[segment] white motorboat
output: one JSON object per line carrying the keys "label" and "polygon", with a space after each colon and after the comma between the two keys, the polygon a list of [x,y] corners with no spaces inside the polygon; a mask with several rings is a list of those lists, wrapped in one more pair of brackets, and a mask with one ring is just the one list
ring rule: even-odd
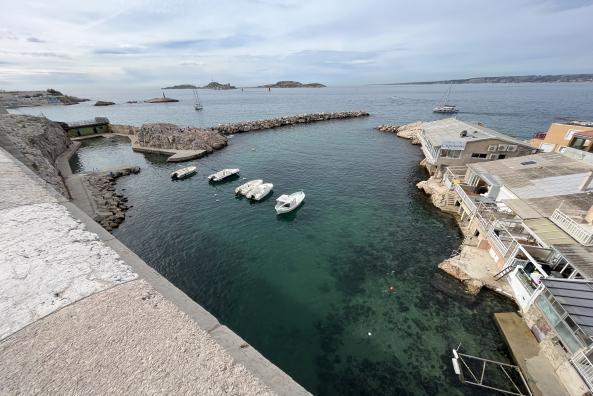
{"label": "white motorboat", "polygon": [[256,186],[263,183],[263,179],[255,179],[257,180],[252,180],[245,183],[241,185],[235,189],[235,194],[241,195],[245,195],[250,190]]}
{"label": "white motorboat", "polygon": [[240,174],[239,173],[240,169],[236,168],[232,168],[234,169],[224,169],[208,176],[208,180],[210,181],[217,182],[221,181],[231,176]]}
{"label": "white motorboat", "polygon": [[273,188],[273,184],[271,183],[263,183],[255,186],[250,189],[245,195],[248,198],[257,201],[259,201],[269,195]]}
{"label": "white motorboat", "polygon": [[197,167],[195,166],[189,166],[191,167],[182,168],[175,171],[171,173],[171,179],[174,180],[180,180],[188,177],[196,173]]}
{"label": "white motorboat", "polygon": [[305,193],[303,191],[299,191],[288,195],[284,194],[277,198],[275,208],[277,214],[282,214],[290,212],[294,210],[299,206],[300,206],[303,201],[305,197]]}

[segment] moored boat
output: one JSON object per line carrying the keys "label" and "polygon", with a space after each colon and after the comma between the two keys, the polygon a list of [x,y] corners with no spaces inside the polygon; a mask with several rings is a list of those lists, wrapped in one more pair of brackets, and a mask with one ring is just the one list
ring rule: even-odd
{"label": "moored boat", "polygon": [[271,183],[263,183],[255,186],[250,189],[245,195],[248,198],[256,201],[260,201],[261,200],[270,194],[273,188],[273,184]]}
{"label": "moored boat", "polygon": [[275,208],[277,214],[282,214],[290,212],[294,210],[299,207],[302,203],[305,197],[305,193],[303,191],[299,191],[288,195],[284,194],[277,198]]}
{"label": "moored boat", "polygon": [[229,177],[240,174],[239,173],[240,169],[236,168],[231,168],[233,169],[224,169],[208,176],[208,180],[214,182],[218,182],[223,180]]}
{"label": "moored boat", "polygon": [[179,169],[171,173],[171,179],[174,180],[180,180],[188,177],[196,173],[198,167],[194,166],[189,166],[191,167],[187,167]]}
{"label": "moored boat", "polygon": [[235,189],[235,194],[241,195],[245,195],[250,190],[254,187],[258,185],[263,183],[263,179],[255,179],[257,180],[252,180],[245,183],[241,185]]}

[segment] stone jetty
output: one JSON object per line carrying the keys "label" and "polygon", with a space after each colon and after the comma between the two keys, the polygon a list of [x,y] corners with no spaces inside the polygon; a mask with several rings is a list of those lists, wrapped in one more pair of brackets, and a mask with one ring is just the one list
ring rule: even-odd
{"label": "stone jetty", "polygon": [[111,231],[119,226],[125,220],[125,212],[129,209],[126,203],[128,200],[123,194],[115,192],[116,180],[121,177],[139,173],[141,168],[134,166],[111,171],[100,172],[88,174],[83,177],[83,183],[94,201],[95,208],[94,213],[94,220],[103,226],[107,231]]}
{"label": "stone jetty", "polygon": [[213,129],[223,135],[228,135],[247,132],[269,129],[286,126],[300,124],[305,124],[323,121],[363,117],[369,116],[369,112],[359,111],[354,111],[350,112],[329,112],[309,113],[292,116],[288,116],[270,119],[250,121],[235,123],[221,124]]}

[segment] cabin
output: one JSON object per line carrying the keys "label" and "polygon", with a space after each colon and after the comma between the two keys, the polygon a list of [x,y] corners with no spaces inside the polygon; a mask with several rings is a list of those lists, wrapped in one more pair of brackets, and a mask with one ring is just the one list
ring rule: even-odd
{"label": "cabin", "polygon": [[445,119],[421,124],[417,135],[422,147],[422,151],[426,158],[425,165],[431,175],[436,174],[438,178],[446,167],[462,166],[471,163],[489,161],[522,156],[539,151],[528,143],[498,132],[479,123],[473,123],[453,118]]}
{"label": "cabin", "polygon": [[73,122],[66,122],[60,123],[67,133],[69,137],[78,137],[101,134],[110,132],[109,125],[110,121],[105,117],[96,117],[92,120],[88,120]]}

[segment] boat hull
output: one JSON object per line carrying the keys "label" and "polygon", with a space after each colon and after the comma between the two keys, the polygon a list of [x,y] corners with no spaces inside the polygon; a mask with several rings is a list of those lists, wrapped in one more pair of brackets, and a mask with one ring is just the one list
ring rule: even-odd
{"label": "boat hull", "polygon": [[305,198],[304,192],[300,191],[301,192],[293,193],[288,197],[292,199],[289,206],[286,206],[285,202],[278,202],[275,207],[275,210],[278,215],[289,213],[295,210],[301,206]]}

